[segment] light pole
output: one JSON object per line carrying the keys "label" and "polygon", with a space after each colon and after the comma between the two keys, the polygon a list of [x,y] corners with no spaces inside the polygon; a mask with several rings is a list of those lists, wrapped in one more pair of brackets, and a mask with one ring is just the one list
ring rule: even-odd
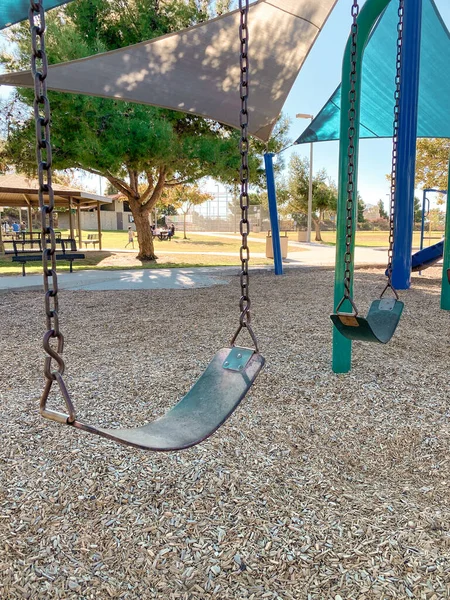
{"label": "light pole", "polygon": [[[308,202],[307,229],[307,243],[311,242],[312,216],[312,194],[313,172],[313,144],[311,141],[310,146],[310,168],[309,179]],[[313,120],[314,116],[309,114],[300,113],[296,115],[296,118],[300,118]]]}

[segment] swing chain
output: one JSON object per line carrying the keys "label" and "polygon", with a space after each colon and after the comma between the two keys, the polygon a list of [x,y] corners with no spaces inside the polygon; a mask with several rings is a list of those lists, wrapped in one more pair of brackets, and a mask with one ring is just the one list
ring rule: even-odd
{"label": "swing chain", "polygon": [[353,236],[353,223],[354,201],[355,153],[354,139],[356,135],[356,128],[355,123],[356,111],[355,107],[356,101],[356,81],[358,22],[359,8],[358,0],[354,0],[352,6],[351,13],[353,20],[351,30],[351,64],[349,100],[350,106],[348,114],[349,118],[348,139],[348,148],[347,155],[348,159],[347,178],[346,229],[345,253],[344,258],[345,267],[344,274],[344,295],[336,310],[337,313],[346,299],[350,302],[356,315],[358,310],[351,296],[352,270],[352,252],[351,248]]}
{"label": "swing chain", "polygon": [[[41,237],[43,253],[43,281],[45,298],[44,302],[45,308],[47,331],[44,336],[43,347],[47,354],[45,361],[44,374],[47,381],[41,401],[41,412],[53,413],[46,411],[45,407],[52,383],[56,380],[60,382],[65,369],[64,361],[61,356],[64,345],[64,337],[59,328],[58,299],[58,285],[56,267],[56,243],[53,212],[55,203],[52,182],[52,151],[50,139],[50,106],[47,94],[47,86],[48,62],[45,46],[45,33],[46,27],[43,0],[30,0],[29,17],[29,22],[31,34],[31,67],[34,83],[34,112],[35,122],[37,167],[39,186],[38,194],[41,219]],[[57,363],[56,370],[52,369],[52,359]],[[57,340],[56,349],[52,347],[51,341]],[[69,418],[75,420],[72,413]],[[48,198],[47,204],[44,196]]]}
{"label": "swing chain", "polygon": [[249,233],[249,222],[248,217],[249,197],[248,193],[249,175],[248,155],[249,149],[248,124],[248,94],[249,70],[248,47],[249,36],[248,31],[248,22],[249,0],[239,0],[240,24],[239,28],[240,50],[240,98],[241,102],[240,119],[241,134],[239,148],[241,157],[240,176],[240,207],[241,211],[240,232],[242,239],[242,244],[240,250],[241,272],[240,276],[241,296],[239,304],[240,312],[240,326],[230,342],[232,346],[242,328],[247,328],[257,351],[258,347],[256,337],[250,325],[251,317],[250,311],[251,303],[249,295],[249,278],[248,265],[250,254],[247,240]]}
{"label": "swing chain", "polygon": [[388,281],[380,297],[381,298],[388,289],[391,289],[398,301],[399,296],[392,283],[392,269],[394,242],[394,236],[397,174],[398,146],[398,136],[400,105],[401,83],[402,59],[403,31],[404,13],[404,0],[399,0],[398,15],[399,18],[397,28],[398,33],[397,42],[395,89],[394,97],[395,101],[393,127],[393,139],[392,162],[390,196],[389,238],[389,243],[387,273]]}

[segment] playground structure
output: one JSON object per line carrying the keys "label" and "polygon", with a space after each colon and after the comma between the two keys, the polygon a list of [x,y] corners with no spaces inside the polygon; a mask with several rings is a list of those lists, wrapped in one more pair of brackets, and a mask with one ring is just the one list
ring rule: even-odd
{"label": "playground structure", "polygon": [[430,201],[427,196],[427,193],[437,193],[447,195],[447,191],[430,188],[425,188],[422,192],[422,206],[420,240],[420,249],[412,257],[412,271],[422,273],[420,272],[432,266],[442,259],[444,250],[444,240],[439,237],[439,242],[432,244],[430,242],[426,248],[424,244],[425,239],[429,242],[433,239],[436,239],[429,236],[425,238],[425,218],[430,211]]}
{"label": "playground structure", "polygon": [[[2,373],[2,407],[0,555],[2,559],[0,595],[13,600],[24,597],[161,599],[254,598],[445,598],[449,596],[448,541],[448,375],[446,352],[440,350],[449,315],[429,308],[437,305],[438,284],[430,279],[408,294],[408,311],[403,317],[402,344],[370,353],[360,347],[359,366],[350,377],[334,377],[329,371],[329,301],[332,273],[304,268],[282,279],[256,273],[251,282],[258,294],[257,325],[264,330],[270,369],[254,388],[252,396],[219,434],[203,445],[177,454],[142,454],[96,438],[65,435],[65,428],[49,427],[34,416],[35,394],[42,377],[29,358],[36,355],[37,295],[28,292],[20,297],[0,294],[0,306],[9,331],[2,348],[2,362],[13,367]],[[75,395],[93,422],[119,421],[118,427],[165,411],[168,381],[180,392],[203,367],[203,356],[215,351],[214,341],[226,331],[227,309],[234,301],[233,282],[219,291],[212,289],[147,294],[105,293],[65,293],[65,302],[72,299],[77,310],[69,309],[63,317],[72,341],[71,377],[76,379]],[[151,341],[147,335],[171,306],[165,335]],[[369,271],[358,286],[362,295],[378,283]],[[131,402],[122,413],[122,397],[131,397]],[[166,344],[167,335],[181,344]],[[126,341],[120,351],[115,339]],[[151,407],[144,400],[154,395]]]}
{"label": "playground structure", "polygon": [[[423,6],[427,3],[428,13],[436,15],[436,8],[430,0],[406,0],[399,4],[398,13],[402,22],[398,27],[397,54],[395,83],[397,87],[391,101],[396,100],[396,119],[393,158],[396,162],[396,180],[392,182],[391,207],[396,209],[394,218],[391,210],[392,229],[390,250],[393,289],[405,289],[410,288],[412,265],[413,203],[414,196],[416,143],[418,123],[420,56]],[[344,56],[340,97],[340,146],[335,287],[334,305],[337,310],[345,294],[351,298],[354,267],[354,229],[349,237],[349,221],[356,221],[356,195],[358,187],[357,160],[360,135],[363,55],[366,44],[370,43],[372,34],[375,45],[377,27],[381,29],[381,23],[393,15],[393,9],[389,14],[388,5],[391,9],[396,5],[388,0],[368,0],[353,23],[358,32],[358,45],[355,50],[351,35]],[[351,367],[351,339],[347,339],[335,328],[333,334],[333,371],[340,373],[349,371]],[[296,143],[305,143],[320,139],[332,139],[336,132],[325,129],[328,124],[324,114],[329,114],[325,107]],[[450,310],[450,288],[446,272],[450,266],[450,251],[447,244],[442,250],[444,259],[441,290],[441,308]],[[382,337],[386,341],[391,337],[402,311],[397,311],[397,320],[389,309],[384,313],[386,328]],[[450,47],[450,37],[443,23],[437,19],[438,24],[444,32],[445,50],[448,54]],[[450,228],[449,207],[447,202],[446,239]],[[354,131],[350,150],[348,136],[349,131]],[[350,172],[352,176],[350,189],[345,175]],[[440,246],[426,252],[440,252]],[[444,131],[449,119],[441,124]],[[383,95],[384,109],[387,102]],[[435,35],[441,31],[435,27]],[[372,106],[372,112],[376,112],[376,106]],[[388,284],[390,281],[390,273],[388,268]],[[352,338],[363,339],[363,335]]]}
{"label": "playground structure", "polygon": [[[389,4],[389,0],[368,0],[360,13],[358,2],[354,1],[352,34],[347,45],[343,63],[340,135],[340,151],[337,253],[335,295],[333,366],[334,372],[347,372],[351,364],[351,340],[356,339],[386,343],[390,340],[398,324],[404,305],[399,301],[396,289],[406,289],[410,286],[412,230],[412,203],[414,184],[415,141],[417,134],[420,44],[422,0],[401,0],[399,7],[400,23],[398,27],[395,119],[391,205],[391,223],[388,274],[388,282],[383,292],[391,288],[395,296],[393,300],[380,299],[373,303],[366,319],[360,318],[352,299],[354,256],[354,224],[356,212],[357,171],[360,128],[362,68],[364,48],[377,22]],[[99,63],[107,77],[122,51],[49,67],[51,86],[59,90],[120,97],[118,90],[112,86],[109,94],[105,93],[105,80],[100,81],[101,90],[92,87],[92,79],[85,76]],[[282,106],[280,95],[268,113],[266,108],[268,97],[261,93],[252,108],[257,124],[249,127],[249,132],[263,140],[267,140]],[[271,220],[275,274],[282,274],[282,267],[273,173],[272,155],[266,154],[265,159]],[[242,106],[238,118],[232,117],[230,111],[234,101],[226,103],[225,112],[217,116],[212,107],[215,93],[206,98],[202,90],[195,90],[201,101],[189,100],[193,113],[211,117],[242,128]],[[59,375],[51,373],[47,364],[46,373],[48,383],[43,396],[48,395],[53,381],[57,380],[68,407],[68,416],[45,411],[45,400],[41,409],[45,416],[64,422],[75,423],[75,415],[61,378],[63,368],[60,364]],[[141,45],[145,53],[168,47],[166,37],[134,46],[124,51],[133,53],[134,68],[141,66]],[[245,265],[249,256],[245,238],[249,232],[247,215],[243,213],[243,272],[241,306],[244,297],[244,316],[247,297],[248,273]],[[206,25],[211,37],[217,24],[229,30],[243,10],[241,2],[240,9]],[[32,86],[31,73],[1,75],[0,82],[10,85]],[[252,11],[256,21],[267,23],[266,2],[261,0],[251,7],[245,2],[246,15]],[[330,0],[318,11],[319,31],[333,5]],[[285,75],[285,94],[299,68],[298,64]],[[121,97],[140,102],[146,90],[138,86],[135,94]],[[146,102],[159,106],[170,106],[167,100],[157,98]],[[204,438],[223,422],[223,414],[214,427],[206,427]],[[47,151],[48,139],[38,136],[38,145]],[[447,277],[443,277],[442,296],[449,295]],[[349,313],[338,313],[349,301],[354,310]],[[270,87],[270,73],[276,71],[268,56],[270,67],[266,87]],[[242,397],[241,391],[227,413],[231,413]],[[41,3],[32,3],[37,14],[43,15]],[[246,68],[241,69],[244,79],[240,81],[241,89],[246,85]],[[241,189],[241,203],[245,207],[246,189]],[[314,42],[318,31],[309,34],[310,47]],[[248,321],[241,315],[241,328],[248,328]],[[166,448],[153,444],[153,449],[173,449],[176,443]],[[229,52],[225,52],[223,60],[229,64]],[[202,440],[201,436],[189,441],[188,445]],[[101,435],[112,437],[112,433],[95,431]],[[40,53],[35,51],[34,60],[41,60]],[[444,274],[448,261],[444,250]],[[48,356],[55,358],[47,344]],[[37,95],[36,104],[43,104]],[[79,426],[92,431],[91,426]],[[174,77],[177,66],[169,76]],[[46,113],[41,119],[48,122]],[[218,70],[225,70],[223,62]],[[352,132],[349,145],[348,131]],[[307,53],[305,49],[300,65]],[[179,99],[175,93],[174,104]],[[46,184],[41,183],[43,193]],[[188,400],[196,396],[194,391]],[[308,129],[314,128],[314,121]]]}

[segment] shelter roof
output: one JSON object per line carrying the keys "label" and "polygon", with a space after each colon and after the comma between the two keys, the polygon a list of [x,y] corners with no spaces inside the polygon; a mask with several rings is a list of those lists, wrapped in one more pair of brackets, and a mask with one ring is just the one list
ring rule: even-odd
{"label": "shelter roof", "polygon": [[[38,190],[39,186],[38,181],[19,174],[8,174],[0,176],[0,206],[17,207],[31,206],[34,207],[39,207],[38,194]],[[109,204],[112,202],[111,198],[94,194],[77,189],[57,184],[53,184],[55,201],[55,205],[67,207],[69,200],[75,205],[79,205],[82,208],[87,208],[96,207],[98,201],[102,204]]]}
{"label": "shelter roof", "polygon": [[[393,129],[394,98],[395,88],[398,3],[392,0],[378,21],[364,52],[361,94],[360,138],[392,137]],[[450,34],[433,0],[423,0],[422,17],[422,30],[420,54],[420,74],[418,112],[418,137],[450,138],[450,79],[448,66],[450,62]],[[316,117],[296,141],[297,144],[339,139],[340,124],[341,87],[339,86]]]}
{"label": "shelter roof", "polygon": [[[239,64],[240,43],[238,35],[240,18],[240,11],[232,11],[202,24],[135,45],[77,60],[50,66],[47,80],[48,88],[59,91],[120,99],[196,114],[240,129]],[[249,132],[264,141],[268,140],[291,88],[307,56],[337,0],[258,0],[250,5],[249,24],[250,72],[249,114]],[[0,75],[0,84],[22,87],[33,87],[30,71]]]}

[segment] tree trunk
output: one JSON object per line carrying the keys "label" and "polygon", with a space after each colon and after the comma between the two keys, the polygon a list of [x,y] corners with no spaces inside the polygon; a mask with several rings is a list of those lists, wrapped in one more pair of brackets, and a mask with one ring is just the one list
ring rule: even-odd
{"label": "tree trunk", "polygon": [[186,219],[187,213],[183,213],[183,229],[184,237],[183,239],[187,240],[186,229]]}
{"label": "tree trunk", "polygon": [[148,210],[134,209],[131,202],[130,204],[136,227],[139,249],[137,259],[141,261],[153,261],[158,258],[154,252],[153,237],[150,225],[149,214]]}
{"label": "tree trunk", "polygon": [[315,230],[315,241],[320,242],[322,242],[323,241],[321,236],[320,225],[320,218],[318,219],[313,219]]}

